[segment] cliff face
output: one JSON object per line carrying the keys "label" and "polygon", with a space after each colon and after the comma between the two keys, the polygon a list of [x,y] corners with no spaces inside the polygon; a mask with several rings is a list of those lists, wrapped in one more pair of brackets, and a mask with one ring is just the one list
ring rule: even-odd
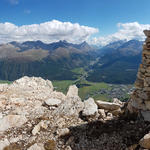
{"label": "cliff face", "polygon": [[143,46],[142,59],[142,65],[141,63],[138,71],[137,78],[135,83],[135,87],[136,89],[133,93],[131,97],[132,100],[130,101],[129,106],[129,107],[131,106],[134,110],[129,109],[132,111],[137,111],[140,117],[143,117],[144,120],[149,121],[150,121],[150,30],[145,30],[144,32],[146,36],[147,37]]}

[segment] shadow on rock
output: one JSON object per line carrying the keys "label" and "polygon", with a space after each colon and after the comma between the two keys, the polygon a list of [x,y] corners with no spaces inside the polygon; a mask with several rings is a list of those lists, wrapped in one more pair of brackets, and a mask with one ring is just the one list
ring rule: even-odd
{"label": "shadow on rock", "polygon": [[105,121],[99,120],[91,122],[88,122],[79,126],[70,127],[70,135],[61,137],[61,139],[64,143],[65,146],[69,146],[74,150],[136,150],[140,149],[139,145],[138,144],[139,140],[147,133],[150,131],[150,124],[146,122],[142,121],[138,121],[134,120],[134,117],[130,118],[121,118],[110,120]]}

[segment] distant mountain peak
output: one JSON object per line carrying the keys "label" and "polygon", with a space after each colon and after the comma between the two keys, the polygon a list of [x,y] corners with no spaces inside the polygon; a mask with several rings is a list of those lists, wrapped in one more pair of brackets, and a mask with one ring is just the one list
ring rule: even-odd
{"label": "distant mountain peak", "polygon": [[52,49],[52,51],[58,48],[65,48],[69,49],[70,48],[74,48],[78,50],[87,51],[94,49],[85,41],[79,44],[74,44],[69,42],[65,40],[60,40],[56,42],[50,43],[48,44],[43,42],[39,40],[35,41],[25,41],[21,43],[14,41],[13,41],[8,44],[12,44],[14,46],[19,48],[20,49],[19,52],[21,52],[26,51],[32,49],[41,49],[51,51]]}
{"label": "distant mountain peak", "polygon": [[65,40],[59,40],[58,42],[54,42],[57,43],[69,43]]}
{"label": "distant mountain peak", "polygon": [[79,48],[81,49],[88,50],[93,48],[85,41],[78,45]]}
{"label": "distant mountain peak", "polygon": [[31,44],[29,45],[36,44],[46,44],[39,40],[36,41],[26,41],[21,44],[26,45]]}
{"label": "distant mountain peak", "polygon": [[119,47],[123,44],[127,42],[126,40],[117,40],[119,41],[112,42],[105,46],[103,47],[111,48],[115,49]]}
{"label": "distant mountain peak", "polygon": [[85,41],[80,44],[87,44],[87,45],[89,44]]}

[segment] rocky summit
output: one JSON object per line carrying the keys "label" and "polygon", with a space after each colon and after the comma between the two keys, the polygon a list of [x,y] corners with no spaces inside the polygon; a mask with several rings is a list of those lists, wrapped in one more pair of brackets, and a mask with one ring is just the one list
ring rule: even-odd
{"label": "rocky summit", "polygon": [[[28,77],[26,76],[22,78],[15,81],[11,84],[0,84],[0,150],[38,150],[51,150],[64,149],[68,150],[73,149],[81,149],[86,147],[86,143],[81,143],[74,146],[71,144],[75,144],[76,141],[72,132],[77,130],[78,128],[85,129],[89,121],[94,121],[95,119],[99,119],[103,121],[113,118],[113,114],[108,109],[108,112],[103,109],[98,111],[98,107],[94,100],[95,99],[90,98],[83,103],[78,95],[78,88],[74,85],[70,86],[66,95],[60,92],[54,91],[51,81],[36,77]],[[119,105],[120,109],[123,105]],[[118,109],[118,107],[115,108]]]}
{"label": "rocky summit", "polygon": [[135,85],[136,88],[128,102],[122,102],[118,99],[114,98],[112,102],[106,102],[99,100],[96,101],[92,98],[82,101],[78,94],[78,89],[75,84],[70,86],[66,95],[60,92],[54,90],[53,86],[51,81],[43,79],[39,77],[23,77],[15,81],[11,84],[0,84],[0,150],[139,150],[150,149],[150,123],[149,125],[150,117],[150,74],[150,65],[150,31],[143,31],[147,37],[146,42],[143,47],[143,62],[140,66]]}
{"label": "rocky summit", "polygon": [[150,128],[144,121],[140,122],[132,118],[126,117],[126,103],[123,103],[117,99],[114,99],[112,103],[99,100],[96,103],[93,98],[89,98],[88,100],[82,101],[78,95],[78,88],[74,85],[70,86],[66,95],[60,92],[54,90],[51,81],[36,77],[25,77],[22,78],[15,81],[11,84],[0,84],[0,150],[105,150],[127,149],[131,150],[135,148],[139,148],[143,149],[149,147],[149,136],[147,135]]}

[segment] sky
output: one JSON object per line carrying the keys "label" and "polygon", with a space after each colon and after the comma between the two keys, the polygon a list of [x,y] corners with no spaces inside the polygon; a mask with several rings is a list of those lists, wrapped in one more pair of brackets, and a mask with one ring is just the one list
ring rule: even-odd
{"label": "sky", "polygon": [[0,43],[6,43],[12,41],[16,41],[21,42],[29,40],[40,40],[44,42],[49,43],[61,40],[66,40],[73,43],[78,43],[86,41],[90,44],[97,45],[105,45],[111,42],[119,40],[129,40],[133,39],[144,40],[145,37],[143,33],[143,29],[150,29],[150,0],[0,0]]}

